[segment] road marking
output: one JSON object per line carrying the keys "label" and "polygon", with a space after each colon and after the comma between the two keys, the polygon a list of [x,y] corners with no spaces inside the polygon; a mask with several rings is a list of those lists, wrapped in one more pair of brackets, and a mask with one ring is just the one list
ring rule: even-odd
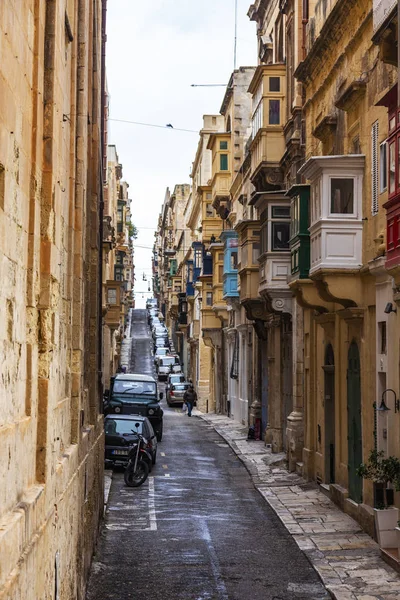
{"label": "road marking", "polygon": [[150,477],[149,480],[149,514],[150,526],[150,530],[157,530],[157,526],[155,506],[155,492],[154,477]]}
{"label": "road marking", "polygon": [[217,554],[212,542],[211,537],[207,523],[204,519],[200,519],[199,523],[202,533],[203,540],[206,542],[207,547],[210,558],[211,566],[213,573],[218,594],[219,600],[228,600],[228,595],[226,587],[221,572]]}
{"label": "road marking", "polygon": [[167,473],[163,476],[168,477],[170,477],[170,475],[171,474]]}
{"label": "road marking", "polygon": [[163,452],[161,452],[161,456],[165,457],[165,453]]}
{"label": "road marking", "polygon": [[164,464],[162,466],[163,469],[168,469],[168,465]]}

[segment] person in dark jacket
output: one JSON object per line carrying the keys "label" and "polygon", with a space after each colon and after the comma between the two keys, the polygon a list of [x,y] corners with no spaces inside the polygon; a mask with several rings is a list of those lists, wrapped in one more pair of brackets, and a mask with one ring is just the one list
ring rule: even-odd
{"label": "person in dark jacket", "polygon": [[191,414],[193,406],[197,403],[197,395],[192,384],[191,384],[184,394],[184,401],[187,406],[188,411],[187,412],[188,416],[191,417]]}

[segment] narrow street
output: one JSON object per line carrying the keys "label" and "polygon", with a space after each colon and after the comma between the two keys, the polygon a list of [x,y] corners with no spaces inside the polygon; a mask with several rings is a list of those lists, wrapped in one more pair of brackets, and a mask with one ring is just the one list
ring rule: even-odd
{"label": "narrow street", "polygon": [[[138,600],[163,599],[223,600],[246,599],[259,600],[324,599],[329,597],[312,567],[270,508],[255,489],[245,468],[232,451],[210,425],[195,417],[190,420],[179,408],[169,409],[164,401],[164,437],[159,449],[157,463],[146,483],[140,489],[125,488],[122,471],[115,470],[103,529],[93,564],[87,600],[105,600],[131,598]],[[130,364],[132,371],[152,373],[154,369],[145,310],[135,310],[132,317]]]}

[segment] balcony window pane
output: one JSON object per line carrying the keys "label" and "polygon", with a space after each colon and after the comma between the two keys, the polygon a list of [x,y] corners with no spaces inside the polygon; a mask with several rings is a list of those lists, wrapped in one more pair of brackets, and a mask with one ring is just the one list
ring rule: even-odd
{"label": "balcony window pane", "polygon": [[219,265],[218,268],[218,283],[222,283],[223,279],[223,265]]}
{"label": "balcony window pane", "polygon": [[290,218],[290,207],[286,206],[273,206],[272,209],[272,218]]}
{"label": "balcony window pane", "polygon": [[207,203],[206,206],[206,217],[213,217],[214,211],[214,210],[211,203]]}
{"label": "balcony window pane", "polygon": [[272,222],[272,250],[274,251],[289,250],[290,226],[290,222]]}
{"label": "balcony window pane", "polygon": [[269,80],[269,91],[272,92],[280,92],[280,77],[270,77]]}
{"label": "balcony window pane", "polygon": [[213,293],[211,292],[206,292],[206,306],[212,306],[213,304]]}
{"label": "balcony window pane", "polygon": [[253,242],[252,255],[252,264],[255,265],[257,264],[257,260],[260,254],[260,244],[257,242]]}
{"label": "balcony window pane", "polygon": [[231,253],[231,255],[230,266],[231,270],[237,270],[238,262],[238,253],[239,252],[235,251]]}
{"label": "balcony window pane", "polygon": [[226,154],[220,154],[220,170],[223,171],[227,171],[228,169],[228,155]]}
{"label": "balcony window pane", "polygon": [[220,149],[223,150],[227,150],[228,148],[228,142],[226,141],[220,141]]}
{"label": "balcony window pane", "polygon": [[269,100],[269,124],[272,125],[279,125],[280,123],[280,100]]}
{"label": "balcony window pane", "polygon": [[108,288],[107,293],[107,303],[111,305],[116,305],[117,303],[117,292],[116,288]]}
{"label": "balcony window pane", "polygon": [[352,214],[354,211],[354,180],[351,178],[331,178],[331,213],[336,214]]}
{"label": "balcony window pane", "polygon": [[389,149],[389,194],[393,193],[395,190],[395,142],[393,141],[394,142],[390,144]]}

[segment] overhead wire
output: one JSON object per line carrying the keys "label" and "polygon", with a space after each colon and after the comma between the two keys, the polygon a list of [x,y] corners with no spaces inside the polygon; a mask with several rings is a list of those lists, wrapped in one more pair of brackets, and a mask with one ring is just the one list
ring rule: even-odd
{"label": "overhead wire", "polygon": [[149,123],[138,122],[129,120],[110,118],[108,118],[108,121],[111,121],[131,124],[149,127],[159,128],[166,129],[172,131],[178,131],[194,133],[198,134],[200,132],[197,130],[191,130],[182,128],[178,128],[173,126],[153,124]]}

